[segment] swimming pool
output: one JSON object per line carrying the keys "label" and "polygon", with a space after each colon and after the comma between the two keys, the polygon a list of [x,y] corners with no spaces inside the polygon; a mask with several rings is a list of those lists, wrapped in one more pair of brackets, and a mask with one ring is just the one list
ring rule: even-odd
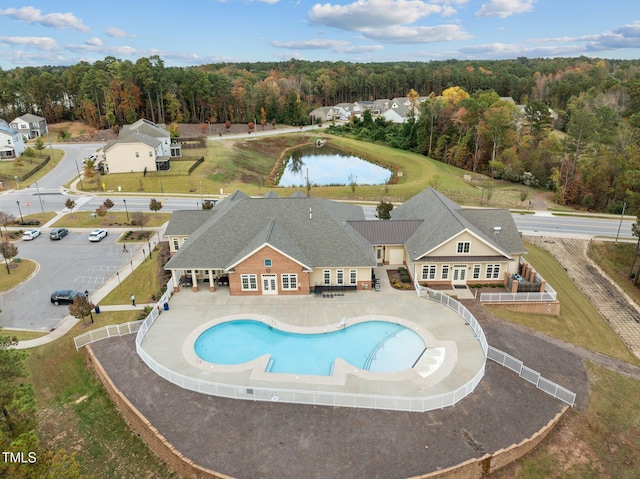
{"label": "swimming pool", "polygon": [[259,321],[244,319],[224,322],[209,328],[200,334],[193,345],[197,356],[209,363],[224,365],[235,365],[245,363],[267,354],[271,356],[265,371],[273,373],[298,374],[321,376],[331,376],[335,359],[340,358],[359,369],[375,372],[393,372],[411,368],[424,352],[425,344],[421,336],[405,326],[385,321],[367,321],[319,334],[302,334],[283,331]]}

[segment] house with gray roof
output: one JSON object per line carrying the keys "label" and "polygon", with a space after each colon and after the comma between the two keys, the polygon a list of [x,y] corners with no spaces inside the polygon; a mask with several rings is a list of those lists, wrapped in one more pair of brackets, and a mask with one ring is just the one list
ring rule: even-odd
{"label": "house with gray roof", "polygon": [[38,137],[47,135],[48,131],[46,119],[42,117],[28,113],[18,117],[11,121],[10,125],[11,129],[15,130],[28,139],[33,139]]}
{"label": "house with gray roof", "polygon": [[366,221],[362,208],[355,205],[312,197],[296,196],[285,198],[270,194],[255,199],[239,191],[221,201],[210,211],[174,211],[166,232],[172,256],[165,268],[171,271],[175,285],[186,283],[196,290],[205,283],[214,292],[217,284],[228,284],[232,295],[291,294],[308,294],[319,289],[344,288],[358,290],[371,289],[375,268],[382,265],[404,265],[416,281],[430,285],[506,284],[508,276],[519,272],[520,261],[525,249],[514,221],[506,209],[464,209],[432,188],[428,188],[393,210],[391,221]]}
{"label": "house with gray roof", "polygon": [[181,144],[171,142],[170,133],[161,126],[145,119],[141,119],[130,125],[124,125],[120,131],[118,140],[108,140],[103,149],[105,160],[105,167],[109,173],[121,173],[165,170],[170,169],[170,158],[181,157]]}
{"label": "house with gray roof", "polygon": [[7,159],[14,159],[22,155],[26,148],[22,134],[18,131],[10,127],[6,121],[0,119],[0,160]]}

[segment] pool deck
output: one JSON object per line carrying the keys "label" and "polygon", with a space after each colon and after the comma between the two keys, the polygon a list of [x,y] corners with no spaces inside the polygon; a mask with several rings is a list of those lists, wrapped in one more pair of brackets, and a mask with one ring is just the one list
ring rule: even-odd
{"label": "pool deck", "polygon": [[[380,267],[376,275],[382,279],[380,291],[349,292],[331,297],[319,295],[291,296],[230,296],[228,289],[223,287],[212,293],[204,288],[197,292],[185,288],[171,297],[169,311],[163,311],[145,337],[141,347],[159,363],[174,372],[198,379],[219,383],[283,389],[308,389],[362,394],[407,397],[426,397],[455,390],[472,379],[484,365],[484,354],[472,330],[457,313],[440,304],[417,296],[416,291],[399,291],[392,289],[385,272]],[[348,323],[369,318],[386,319],[397,318],[422,334],[428,347],[442,347],[446,350],[444,360],[436,370],[407,370],[396,373],[371,373],[358,374],[351,370],[332,380],[319,376],[291,375],[263,373],[244,367],[231,371],[200,364],[193,351],[194,331],[200,331],[208,324],[224,318],[242,317],[243,315],[264,318],[281,329],[296,331],[335,330],[344,317]]]}

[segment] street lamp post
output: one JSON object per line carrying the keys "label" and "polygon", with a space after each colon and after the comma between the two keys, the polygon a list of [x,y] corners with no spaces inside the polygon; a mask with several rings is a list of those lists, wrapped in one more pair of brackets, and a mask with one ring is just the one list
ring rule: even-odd
{"label": "street lamp post", "polygon": [[80,185],[81,189],[84,189],[82,181],[82,176],[81,178],[79,167],[77,161],[75,161],[75,163],[78,175]]}
{"label": "street lamp post", "polygon": [[129,217],[127,208],[126,199],[123,199],[124,206],[126,214],[127,220],[128,221],[129,221]]}
{"label": "street lamp post", "polygon": [[41,206],[42,213],[45,213],[44,208],[44,207],[40,193],[39,188],[37,181],[35,183],[37,191],[38,198]]}
{"label": "street lamp post", "polygon": [[21,219],[21,223],[25,222],[24,221],[22,213],[20,206],[20,204],[19,200],[17,201],[16,201],[19,211]]}
{"label": "street lamp post", "polygon": [[149,250],[149,259],[152,259],[152,253],[151,244],[149,240],[148,244]]}
{"label": "street lamp post", "polygon": [[10,274],[10,270],[6,256],[4,256],[5,250],[5,246],[3,243],[2,248],[2,253],[4,258],[5,264],[7,271],[8,274]]}

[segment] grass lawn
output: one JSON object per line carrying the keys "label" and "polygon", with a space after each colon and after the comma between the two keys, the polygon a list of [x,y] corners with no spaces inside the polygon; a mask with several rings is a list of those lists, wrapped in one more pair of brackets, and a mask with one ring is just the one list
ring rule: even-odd
{"label": "grass lawn", "polygon": [[160,288],[157,272],[158,265],[157,260],[157,249],[152,259],[146,258],[136,269],[134,273],[128,276],[99,303],[101,305],[108,305],[129,304],[132,292],[135,294],[137,302],[141,304],[145,303],[149,303],[153,301],[152,296],[158,293]]}
{"label": "grass lawn", "polygon": [[[629,278],[631,267],[636,246],[635,241],[634,243],[624,242],[617,243],[600,241],[591,242],[588,254],[600,267],[630,297],[636,304],[640,304],[640,288],[633,284],[633,280]],[[636,264],[634,270],[636,270],[640,264],[640,255]]]}
{"label": "grass lawn", "polygon": [[[68,451],[77,451],[76,457],[86,477],[159,478],[176,477],[146,446],[129,428],[85,362],[85,351],[76,351],[73,342],[73,337],[91,329],[80,322],[67,335],[56,342],[44,345],[29,351],[27,365],[34,386],[39,412],[39,436],[45,445],[52,449],[63,448]],[[94,316],[96,320],[92,328],[135,320],[138,313],[134,311],[104,313]]]}
{"label": "grass lawn", "polygon": [[527,243],[527,261],[556,289],[561,306],[561,316],[545,315],[538,315],[506,311],[497,307],[487,307],[496,316],[529,327],[566,341],[636,365],[640,365],[640,360],[632,354],[624,343],[569,277],[561,266],[550,253],[543,249]]}
{"label": "grass lawn", "polygon": [[640,382],[615,373],[593,364],[587,364],[591,385],[588,403],[584,411],[570,410],[549,437],[529,455],[491,475],[491,479],[522,479],[553,478],[572,479],[599,478],[634,479],[640,475],[640,407]]}
{"label": "grass lawn", "polygon": [[24,181],[10,181],[9,188],[21,189],[29,187],[52,170],[60,161],[64,155],[64,151],[60,150],[46,148],[41,155],[37,154],[33,159],[24,158],[17,168],[13,161],[0,161],[0,174],[7,175],[12,178],[15,176],[21,177],[32,170],[44,161],[47,156],[52,156],[51,160],[41,169]]}
{"label": "grass lawn", "polygon": [[[52,227],[81,228],[107,228],[111,227],[139,229],[141,227],[132,225],[130,220],[127,221],[125,212],[109,212],[106,216],[102,217],[97,216],[93,217],[91,212],[81,211],[67,214],[52,225]],[[144,228],[151,228],[158,227],[169,221],[171,215],[168,213],[149,212],[144,214],[150,219]]]}
{"label": "grass lawn", "polygon": [[35,271],[37,267],[36,263],[27,259],[22,259],[18,262],[12,262],[8,264],[10,273],[7,272],[7,265],[2,257],[0,257],[1,262],[0,267],[0,293],[6,291],[23,282],[31,276]]}
{"label": "grass lawn", "polygon": [[[260,138],[209,142],[206,149],[191,149],[188,154],[198,157],[202,156],[206,160],[189,176],[144,176],[142,172],[104,175],[99,180],[100,184],[104,182],[108,191],[142,191],[155,194],[168,193],[190,194],[205,197],[220,194],[221,190],[227,194],[239,189],[250,195],[261,195],[270,189],[282,196],[291,196],[298,188],[282,188],[269,185],[282,159],[286,160],[291,149],[300,146],[315,144],[317,139],[326,139],[330,145],[402,174],[397,179],[397,183],[387,185],[357,186],[353,192],[349,186],[312,186],[310,195],[341,200],[366,201],[379,201],[381,197],[388,201],[403,201],[421,191],[431,184],[458,203],[468,205],[487,205],[497,207],[519,208],[524,207],[520,197],[523,186],[489,179],[480,180],[478,175],[472,175],[477,181],[471,184],[464,179],[468,172],[414,153],[342,137],[335,137],[321,132],[299,133]],[[536,191],[526,187],[529,198]]]}

